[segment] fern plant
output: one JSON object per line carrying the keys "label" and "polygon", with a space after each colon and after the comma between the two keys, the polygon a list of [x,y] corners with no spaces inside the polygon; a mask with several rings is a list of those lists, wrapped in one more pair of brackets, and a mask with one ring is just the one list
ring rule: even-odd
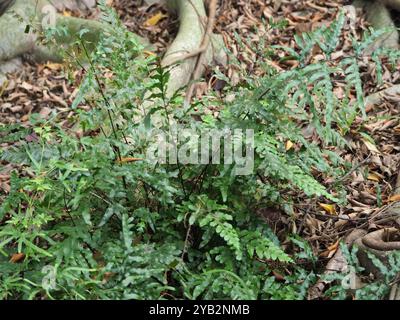
{"label": "fern plant", "polygon": [[[169,71],[161,67],[158,59],[143,54],[144,48],[120,23],[113,12],[102,3],[104,22],[112,25],[110,34],[102,40],[93,54],[88,54],[79,38],[76,42],[85,54],[85,61],[74,61],[86,74],[72,107],[75,111],[73,128],[67,129],[59,126],[57,114],[48,120],[32,117],[37,140],[21,141],[17,147],[2,151],[1,160],[23,164],[22,172],[12,174],[10,193],[0,206],[0,291],[2,298],[93,299],[304,299],[308,287],[316,281],[315,269],[296,263],[303,260],[313,267],[315,260],[309,247],[296,238],[277,237],[266,223],[254,213],[260,208],[282,206],[289,214],[293,191],[315,199],[323,197],[332,201],[344,201],[338,194],[327,190],[319,177],[343,175],[343,162],[337,155],[307,139],[302,132],[303,124],[308,123],[318,134],[322,146],[345,145],[344,134],[362,105],[361,83],[356,58],[350,58],[341,65],[330,65],[329,56],[339,43],[343,17],[330,28],[297,39],[301,51],[288,51],[301,62],[296,69],[279,73],[259,61],[265,72],[262,78],[243,72],[243,81],[235,87],[225,87],[225,95],[234,95],[235,99],[211,96],[182,107],[181,91],[168,98],[165,94]],[[235,176],[235,164],[207,164],[155,163],[146,158],[154,128],[168,133],[172,121],[198,132],[229,129],[250,129],[254,131],[254,170],[249,175]],[[349,88],[356,88],[359,109],[333,96],[333,77],[341,72]],[[328,59],[315,64],[308,64],[307,59],[311,45],[319,45]],[[19,139],[26,129],[13,127],[7,140]],[[217,103],[222,106],[219,117],[210,116],[208,110]],[[297,146],[295,151],[285,147],[288,140]],[[288,251],[288,240],[297,250]],[[195,151],[199,146],[189,145],[188,151]],[[187,141],[178,141],[178,147],[185,146]],[[82,104],[91,107],[83,112]]]}

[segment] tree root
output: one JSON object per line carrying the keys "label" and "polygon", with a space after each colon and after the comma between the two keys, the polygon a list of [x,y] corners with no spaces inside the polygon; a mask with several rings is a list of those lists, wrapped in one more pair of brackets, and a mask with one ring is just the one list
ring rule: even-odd
{"label": "tree root", "polygon": [[7,11],[9,7],[10,7],[14,4],[15,0],[0,0],[0,17]]}
{"label": "tree root", "polygon": [[[53,44],[40,45],[40,34],[42,30],[41,22],[43,18],[42,9],[49,4],[49,0],[16,0],[12,5],[4,6],[5,13],[0,17],[0,65],[9,60],[27,53],[37,62],[49,61],[62,62],[62,52],[70,49],[71,44],[75,42],[81,30],[85,29],[90,31],[83,35],[83,39],[86,43],[89,50],[96,45],[101,35],[107,31],[107,25],[95,21],[57,15],[56,19],[57,27],[65,27],[68,31],[68,35],[55,36]],[[204,70],[204,65],[209,65],[213,59],[221,63],[226,62],[226,56],[224,51],[222,38],[211,35],[214,22],[210,21],[208,30],[203,26],[206,15],[203,0],[168,0],[167,3],[170,9],[177,10],[180,18],[180,26],[178,35],[166,53],[161,65],[170,67],[170,80],[167,86],[167,96],[171,96],[179,89],[187,85],[190,81],[194,72],[196,73],[193,77],[196,81]],[[51,4],[55,1],[58,6],[68,0],[51,0]],[[35,27],[30,32],[26,34],[26,25]],[[215,17],[215,3],[210,11],[214,11],[209,17]],[[145,40],[137,36],[138,40],[145,44]],[[196,59],[200,53],[201,59]],[[186,52],[187,56],[183,56]]]}
{"label": "tree root", "polygon": [[84,10],[84,11],[92,8],[96,6],[96,0],[48,0],[57,10],[61,12],[66,9],[72,11],[80,10]]}
{"label": "tree root", "polygon": [[[213,33],[204,27],[204,22],[207,18],[203,0],[169,0],[167,3],[170,9],[177,11],[180,18],[180,26],[179,31],[174,41],[167,51],[162,62],[163,67],[170,67],[171,80],[167,87],[167,96],[172,96],[175,92],[189,83],[198,64],[197,57],[199,54],[204,57],[203,64],[209,65],[214,60],[223,63],[226,59],[222,39],[210,33]],[[216,7],[210,6],[210,17],[216,16],[212,12]],[[213,26],[215,22],[209,21],[208,26]],[[204,72],[204,65],[200,71],[196,73]]]}
{"label": "tree root", "polygon": [[[326,267],[326,271],[324,272],[324,276],[327,276],[333,273],[340,273],[347,272],[349,267],[346,259],[340,247],[338,249],[334,255],[328,263]],[[308,292],[308,299],[313,300],[321,298],[326,287],[330,282],[326,281],[320,279]],[[347,236],[345,240],[345,244],[350,248],[354,242],[360,238],[361,238],[367,234],[366,230],[355,229]]]}
{"label": "tree root", "polygon": [[[7,81],[7,79],[6,74],[14,72],[18,70],[22,67],[22,62],[20,58],[15,58],[13,59],[8,61],[2,64],[0,64],[0,92],[2,91],[2,87]],[[1,93],[0,95],[1,97]]]}
{"label": "tree root", "polygon": [[197,49],[189,53],[181,55],[174,60],[171,60],[167,53],[166,56],[164,63],[168,66],[178,63],[179,61],[183,61],[197,56],[204,53],[208,48],[210,41],[210,40],[212,33],[212,29],[214,25],[215,21],[216,9],[217,0],[212,0],[210,4],[210,10],[209,8],[210,13],[209,15],[207,29],[204,36],[203,44]]}
{"label": "tree root", "polygon": [[390,30],[386,33],[380,37],[370,46],[363,52],[366,54],[370,54],[379,48],[383,47],[396,49],[399,48],[399,34],[393,21],[390,12],[389,7],[396,7],[399,1],[391,0],[355,0],[354,6],[365,10],[367,19],[375,29],[382,29],[386,28]]}
{"label": "tree root", "polygon": [[[197,81],[201,76],[204,70],[205,52],[209,46],[210,40],[214,26],[215,22],[217,5],[217,0],[211,0],[209,9],[210,13],[209,15],[206,33],[205,32],[203,43],[201,47],[202,52],[201,52],[195,68],[193,72],[192,77],[193,81]],[[185,99],[186,103],[190,103],[195,87],[195,84],[190,84],[187,90]]]}
{"label": "tree root", "polygon": [[390,8],[400,11],[400,0],[377,0],[381,3]]}
{"label": "tree root", "polygon": [[400,241],[393,241],[394,238],[399,236],[399,230],[392,228],[387,229],[383,229],[375,231],[363,237],[362,241],[364,245],[368,247],[376,250],[385,251],[400,250]]}
{"label": "tree root", "polygon": [[[376,279],[383,279],[381,272],[375,265],[368,255],[368,254],[372,254],[386,266],[389,264],[388,257],[389,252],[395,250],[400,250],[400,241],[398,241],[400,234],[399,230],[396,228],[389,228],[375,231],[357,239],[354,243],[358,248],[357,257],[361,266],[365,268],[365,273],[374,275]],[[400,289],[394,284],[389,295],[389,300],[400,300]]]}
{"label": "tree root", "polygon": [[[380,271],[369,257],[368,253],[372,254],[381,261],[384,265],[388,265],[388,253],[392,250],[384,250],[388,247],[390,247],[390,242],[386,242],[383,237],[387,229],[381,229],[373,232],[363,237],[356,240],[354,244],[358,249],[357,256],[361,266],[365,267],[365,274],[372,274],[378,279],[384,278]],[[394,234],[399,232],[395,230],[390,229],[390,232]],[[377,249],[379,248],[383,249],[383,250]]]}
{"label": "tree root", "polygon": [[[169,69],[170,77],[168,84],[167,82],[166,97],[171,98],[177,91],[188,85],[192,78],[194,72],[201,74],[204,70],[204,65],[211,65],[213,61],[222,64],[226,64],[227,58],[224,48],[224,44],[222,37],[212,34],[212,27],[214,23],[211,18],[206,28],[205,23],[207,17],[203,0],[167,0],[167,4],[170,10],[177,11],[180,21],[180,25],[178,33],[176,37],[164,56],[161,63],[162,66]],[[141,117],[145,117],[155,104],[149,98],[152,94],[149,92],[143,100]],[[161,118],[158,114],[152,114],[151,119],[152,125],[156,127],[160,126],[163,122]],[[198,64],[198,57],[199,53],[203,58],[199,70],[196,71]],[[210,18],[214,15],[215,7],[210,7]],[[209,33],[209,40],[206,39],[206,33]]]}
{"label": "tree root", "polygon": [[[56,35],[51,43],[44,45],[40,43],[40,38],[43,31],[42,20],[46,18],[43,9],[51,3],[47,0],[15,0],[14,4],[7,7],[6,11],[0,18],[0,65],[11,59],[27,54],[32,57],[35,61],[41,62],[46,61],[53,61],[58,62],[62,61],[62,52],[71,48],[73,43],[78,39],[80,31],[84,29],[89,31],[81,36],[82,41],[86,43],[89,50],[94,47],[99,40],[102,34],[106,33],[109,26],[97,21],[56,15],[55,20],[57,28],[65,28],[69,33],[61,35]],[[146,43],[143,39],[137,36],[139,41]],[[59,4],[63,1],[58,1]]]}
{"label": "tree root", "polygon": [[[384,265],[388,265],[388,252],[395,250],[400,250],[400,231],[395,228],[388,228],[375,231],[371,233],[361,229],[355,229],[346,237],[345,242],[348,247],[354,245],[358,247],[357,257],[362,267],[364,267],[367,274],[372,274],[378,279],[382,279],[383,276],[378,268],[374,264],[367,254],[370,253],[380,260]],[[328,262],[324,276],[334,273],[340,273],[347,272],[349,267],[346,259],[343,254],[342,250],[339,247],[332,259]],[[309,291],[308,299],[312,300],[321,298],[325,289],[329,282],[320,279]],[[391,292],[389,299],[394,300],[400,299],[400,288],[393,286]],[[349,289],[353,290],[360,288],[364,285],[360,279],[354,274],[355,280],[352,284],[356,286]]]}

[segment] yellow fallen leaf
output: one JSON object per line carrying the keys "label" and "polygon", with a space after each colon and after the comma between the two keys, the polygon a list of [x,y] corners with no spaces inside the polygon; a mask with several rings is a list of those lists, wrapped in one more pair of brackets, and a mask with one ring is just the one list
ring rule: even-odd
{"label": "yellow fallen leaf", "polygon": [[333,244],[328,247],[327,250],[326,250],[319,255],[322,257],[331,258],[336,252],[339,246],[339,240]]}
{"label": "yellow fallen leaf", "polygon": [[148,56],[156,56],[156,54],[155,53],[150,51],[144,50],[143,53]]}
{"label": "yellow fallen leaf", "polygon": [[285,148],[287,152],[288,151],[293,148],[294,144],[294,143],[289,140],[286,142]]}
{"label": "yellow fallen leaf", "polygon": [[377,153],[380,153],[376,146],[374,144],[367,140],[363,139],[362,140],[366,146],[369,151]]}
{"label": "yellow fallen leaf", "polygon": [[158,24],[160,20],[161,20],[166,17],[167,17],[167,15],[160,12],[151,17],[145,22],[145,26],[154,26]]}
{"label": "yellow fallen leaf", "polygon": [[63,65],[58,63],[46,63],[44,66],[49,69],[55,71],[61,70],[63,67]]}
{"label": "yellow fallen leaf", "polygon": [[331,204],[319,203],[320,207],[322,208],[328,213],[332,215],[336,215],[336,213],[335,206]]}
{"label": "yellow fallen leaf", "polygon": [[116,162],[120,164],[135,162],[142,161],[145,159],[141,158],[128,157],[124,158],[121,158],[121,159]]}
{"label": "yellow fallen leaf", "polygon": [[339,245],[339,240],[336,241],[336,242],[327,248],[329,251],[337,250]]}
{"label": "yellow fallen leaf", "polygon": [[373,181],[380,182],[380,178],[377,174],[373,173],[370,173],[367,178],[369,180]]}
{"label": "yellow fallen leaf", "polygon": [[400,201],[400,194],[396,194],[398,195],[394,195],[388,198],[388,202],[395,202]]}
{"label": "yellow fallen leaf", "polygon": [[66,10],[64,10],[62,14],[62,15],[66,17],[70,17],[72,14],[70,11]]}

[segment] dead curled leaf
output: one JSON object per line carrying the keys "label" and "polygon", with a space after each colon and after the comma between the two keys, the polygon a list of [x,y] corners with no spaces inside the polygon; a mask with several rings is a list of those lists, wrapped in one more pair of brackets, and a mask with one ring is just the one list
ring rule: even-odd
{"label": "dead curled leaf", "polygon": [[339,240],[336,241],[336,242],[328,247],[327,250],[321,253],[320,256],[323,257],[331,258],[336,252],[339,246]]}
{"label": "dead curled leaf", "polygon": [[158,24],[161,19],[168,17],[168,15],[164,14],[161,12],[159,12],[148,19],[144,24],[146,26],[154,26]]}
{"label": "dead curled leaf", "polygon": [[375,173],[370,173],[367,178],[369,180],[377,182],[380,182],[381,179],[379,175]]}
{"label": "dead curled leaf", "polygon": [[22,262],[25,258],[25,254],[23,253],[16,253],[15,255],[14,253],[10,259],[10,262],[13,263],[18,263]]}
{"label": "dead curled leaf", "polygon": [[320,207],[326,211],[328,213],[332,215],[336,215],[337,214],[336,211],[335,206],[331,204],[319,203]]}

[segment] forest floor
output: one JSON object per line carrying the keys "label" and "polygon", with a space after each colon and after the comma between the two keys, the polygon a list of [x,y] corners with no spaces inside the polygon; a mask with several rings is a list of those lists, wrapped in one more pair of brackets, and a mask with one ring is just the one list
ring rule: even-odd
{"label": "forest floor", "polygon": [[[310,241],[321,262],[327,261],[337,250],[339,240],[352,229],[359,227],[370,229],[385,226],[386,222],[373,218],[390,204],[390,197],[399,168],[400,160],[400,98],[390,98],[378,107],[367,110],[368,120],[362,124],[364,130],[375,142],[375,146],[356,130],[361,124],[361,118],[355,121],[354,130],[347,137],[349,147],[345,150],[333,150],[346,160],[353,163],[354,168],[340,181],[346,188],[348,195],[348,205],[340,206],[327,203],[320,203],[301,194],[290,194],[295,200],[295,224],[291,223],[278,209],[265,209],[260,212],[278,234],[283,230],[296,226],[295,230],[289,230],[298,234]],[[238,57],[247,71],[257,74],[261,72],[254,63],[257,53],[252,50],[254,44],[258,43],[261,38],[269,45],[281,45],[297,49],[294,40],[294,35],[328,24],[334,21],[343,5],[348,4],[343,0],[300,0],[292,2],[283,1],[274,7],[269,1],[259,0],[241,0],[237,1],[221,0],[215,32],[223,35],[227,48]],[[80,70],[65,72],[65,65],[50,63],[37,65],[24,61],[24,67],[19,71],[8,76],[8,83],[4,88],[0,88],[0,126],[21,123],[29,128],[29,114],[38,113],[45,118],[56,112],[59,116],[61,125],[69,126],[74,113],[69,107],[77,93],[79,84],[83,76]],[[140,1],[122,0],[114,0],[113,5],[126,26],[131,30],[150,39],[154,44],[157,52],[162,53],[173,39],[178,27],[177,17],[168,16],[166,9],[158,5],[136,5]],[[365,95],[378,91],[394,84],[400,84],[400,71],[389,72],[390,64],[384,65],[382,86],[376,87],[374,65],[369,59],[365,58],[362,75]],[[362,16],[358,15],[355,25],[347,27],[340,44],[333,56],[339,58],[349,50],[352,35],[360,35],[368,26]],[[216,78],[211,68],[206,74],[205,80],[195,94],[199,97],[209,91],[219,92],[226,85]],[[16,165],[3,163],[4,167],[0,174],[0,198],[8,193],[10,173]],[[233,65],[217,67],[234,83],[240,82],[240,75]],[[288,70],[295,66],[295,60],[280,61],[278,56],[276,60],[267,62],[279,70]],[[276,21],[285,18],[289,25],[279,30],[266,28],[265,24],[271,17]],[[92,13],[66,12],[63,13],[94,18],[99,14],[96,8]],[[339,97],[344,94],[342,82],[336,81],[334,85],[334,92]],[[311,63],[321,58],[317,47],[309,58]],[[162,19],[154,23],[149,23],[150,19],[162,12]],[[4,137],[0,137],[0,146],[7,149],[11,145],[4,141]],[[309,136],[318,144],[322,143],[318,137],[311,131]],[[336,181],[330,181],[328,177],[323,183],[329,185]],[[35,139],[31,135],[24,139]],[[89,108],[81,104],[82,109]]]}

